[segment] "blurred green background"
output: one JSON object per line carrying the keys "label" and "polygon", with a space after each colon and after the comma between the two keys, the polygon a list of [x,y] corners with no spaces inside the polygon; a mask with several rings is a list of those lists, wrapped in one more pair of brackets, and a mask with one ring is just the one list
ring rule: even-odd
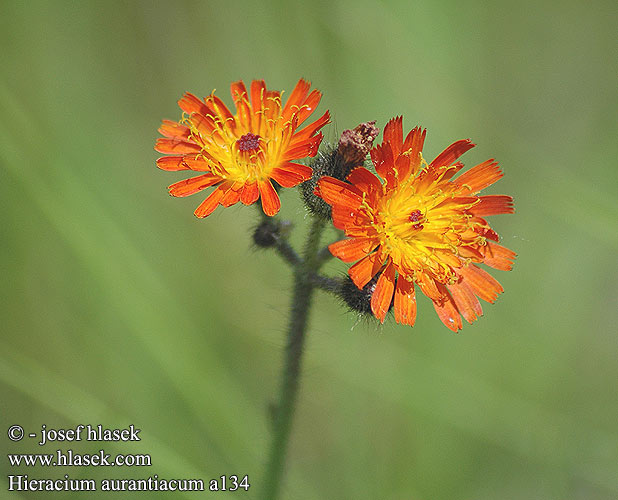
{"label": "blurred green background", "polygon": [[[406,131],[419,123],[427,127],[426,157],[431,158],[456,139],[471,137],[478,146],[462,158],[468,166],[495,156],[506,175],[490,192],[514,195],[517,214],[493,217],[492,225],[519,255],[513,272],[492,272],[507,290],[479,321],[455,336],[440,323],[429,301],[421,301],[415,328],[366,323],[320,292],[312,314],[299,401],[289,452],[284,499],[488,500],[492,499],[607,500],[618,498],[617,192],[615,2],[424,2],[360,0],[293,2],[6,2],[0,3],[0,195],[2,199],[0,384],[2,453],[73,450],[152,454],[151,468],[11,468],[3,458],[0,498],[47,499],[43,493],[9,493],[7,476],[94,478],[148,477],[212,479],[223,474],[249,475],[251,490],[218,496],[257,497],[269,443],[268,406],[278,392],[291,280],[290,270],[272,253],[252,251],[248,234],[256,219],[255,211],[241,206],[218,210],[204,221],[191,214],[203,197],[172,199],[164,188],[183,176],[156,170],[153,146],[161,118],[179,119],[177,100],[185,90],[206,96],[213,88],[230,105],[229,82],[263,77],[270,88],[290,90],[301,76],[325,93],[319,110],[330,109],[334,120],[324,133],[332,141],[344,129],[374,118],[382,127],[390,117],[403,113]],[[34,439],[12,444],[5,435],[9,425],[20,424],[29,432],[74,427],[80,422],[119,428],[133,423],[142,430],[140,443],[36,445]],[[283,193],[283,215],[296,221],[295,241],[300,241],[306,220],[295,189]],[[198,498],[200,494],[140,493],[143,498]],[[134,494],[97,493],[87,498],[131,498]],[[54,498],[86,498],[78,494],[55,493]],[[346,269],[332,262],[329,273]]]}

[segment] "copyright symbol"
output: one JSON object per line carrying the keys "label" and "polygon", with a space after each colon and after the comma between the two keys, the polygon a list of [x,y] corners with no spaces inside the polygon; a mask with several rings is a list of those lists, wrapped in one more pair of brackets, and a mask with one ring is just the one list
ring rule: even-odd
{"label": "copyright symbol", "polygon": [[15,441],[19,441],[23,438],[24,434],[24,431],[22,427],[18,425],[12,425],[8,430],[8,436],[10,440]]}

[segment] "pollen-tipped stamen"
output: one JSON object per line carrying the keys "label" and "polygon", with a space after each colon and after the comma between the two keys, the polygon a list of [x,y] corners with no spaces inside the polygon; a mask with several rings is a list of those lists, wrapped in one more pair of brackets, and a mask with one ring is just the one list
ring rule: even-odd
{"label": "pollen-tipped stamen", "polygon": [[423,216],[421,211],[417,209],[416,209],[411,212],[411,213],[408,219],[409,221],[415,223],[411,226],[416,230],[420,230],[424,228],[423,224],[420,222],[424,220],[424,216]]}
{"label": "pollen-tipped stamen", "polygon": [[237,145],[239,150],[243,152],[255,151],[259,148],[259,144],[260,136],[252,133],[246,133],[237,140]]}

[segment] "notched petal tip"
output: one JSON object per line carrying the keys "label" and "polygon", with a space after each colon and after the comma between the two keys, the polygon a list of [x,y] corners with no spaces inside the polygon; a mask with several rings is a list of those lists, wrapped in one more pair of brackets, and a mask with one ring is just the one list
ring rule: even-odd
{"label": "notched petal tip", "polygon": [[485,195],[479,197],[479,203],[469,209],[469,213],[470,213],[476,216],[485,216],[505,214],[511,214],[515,212],[514,205],[514,201],[511,196],[503,195]]}

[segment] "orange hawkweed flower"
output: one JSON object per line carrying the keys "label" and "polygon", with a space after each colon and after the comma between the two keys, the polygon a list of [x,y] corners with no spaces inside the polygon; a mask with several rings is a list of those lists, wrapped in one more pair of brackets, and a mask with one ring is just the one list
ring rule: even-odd
{"label": "orange hawkweed flower", "polygon": [[431,299],[442,322],[454,332],[462,328],[461,314],[470,324],[483,314],[478,298],[493,303],[504,288],[490,275],[476,264],[481,263],[497,269],[510,270],[516,253],[496,243],[500,240],[483,217],[498,214],[513,213],[512,197],[499,195],[480,196],[479,192],[502,177],[502,173],[494,159],[485,161],[452,180],[453,176],[464,166],[457,159],[475,145],[468,140],[460,140],[448,147],[429,164],[425,163],[422,152],[426,131],[417,126],[403,139],[402,117],[390,120],[385,128],[383,143],[369,152],[379,178],[363,167],[356,168],[347,177],[348,183],[329,177],[322,177],[315,192],[331,205],[334,225],[351,238],[332,243],[329,248],[332,254],[345,262],[356,262],[349,270],[349,276],[358,288],[362,288],[379,274],[371,299],[371,311],[382,323],[392,303],[396,322],[413,326],[416,316],[415,284]]}
{"label": "orange hawkweed flower", "polygon": [[280,92],[267,90],[263,80],[253,80],[249,93],[242,81],[231,83],[231,92],[236,108],[236,114],[232,114],[221,100],[213,93],[202,100],[187,92],[178,103],[183,112],[183,117],[178,123],[164,119],[159,131],[164,137],[157,140],[155,151],[169,155],[157,159],[158,168],[169,171],[192,170],[201,174],[173,184],[168,189],[172,196],[182,197],[194,194],[211,186],[217,186],[195,211],[196,216],[202,218],[212,213],[219,204],[228,207],[240,201],[246,205],[254,204],[260,197],[265,214],[272,216],[280,210],[280,199],[271,182],[275,181],[284,187],[293,187],[310,178],[313,171],[310,167],[292,162],[298,159],[315,156],[323,136],[317,131],[329,122],[330,116],[328,111],[316,121],[298,130],[314,111],[322,97],[318,90],[310,91],[310,83],[301,79],[283,106]]}

